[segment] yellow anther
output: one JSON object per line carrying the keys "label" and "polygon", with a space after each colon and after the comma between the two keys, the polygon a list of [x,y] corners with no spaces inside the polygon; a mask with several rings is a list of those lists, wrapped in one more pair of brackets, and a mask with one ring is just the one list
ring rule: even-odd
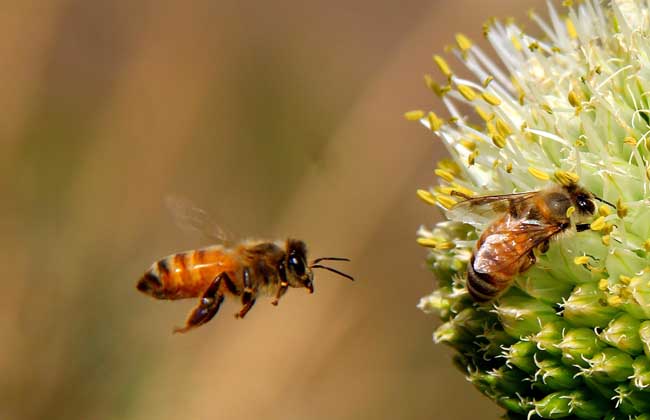
{"label": "yellow anther", "polygon": [[499,134],[500,134],[505,137],[509,136],[512,132],[511,128],[509,126],[506,122],[501,119],[497,119],[496,122],[496,128]]}
{"label": "yellow anther", "polygon": [[444,122],[444,121],[437,116],[433,111],[431,111],[427,114],[427,118],[429,122],[431,130],[433,131],[437,131],[443,126]]}
{"label": "yellow anther", "polygon": [[481,95],[484,100],[488,103],[492,105],[497,106],[501,104],[501,100],[499,98],[492,94],[486,91],[483,91]]}
{"label": "yellow anther", "polygon": [[568,95],[568,100],[570,104],[570,105],[576,108],[581,105],[581,100],[579,95],[575,90],[571,90]]}
{"label": "yellow anther", "polygon": [[648,239],[644,241],[643,245],[644,249],[646,252],[650,252],[650,239]]}
{"label": "yellow anther", "polygon": [[448,171],[443,169],[435,169],[434,173],[445,181],[450,182],[454,181],[454,175]]}
{"label": "yellow anther", "polygon": [[452,72],[448,64],[444,58],[438,55],[434,55],[433,60],[440,70],[448,79],[452,77]]}
{"label": "yellow anther", "polygon": [[589,257],[587,256],[580,256],[574,258],[574,264],[577,265],[586,265],[589,261]]}
{"label": "yellow anther", "polygon": [[450,196],[437,194],[435,197],[436,201],[442,206],[446,209],[449,209],[458,203],[452,198]]}
{"label": "yellow anther", "polygon": [[529,42],[528,47],[529,51],[533,52],[539,49],[540,47],[539,43],[535,41],[534,41],[530,43]]}
{"label": "yellow anther", "polygon": [[605,246],[609,246],[610,244],[610,237],[609,235],[605,235],[601,237],[601,243]]}
{"label": "yellow anther", "polygon": [[551,178],[550,177],[547,173],[543,171],[533,167],[529,167],[528,169],[529,173],[535,177],[536,178],[543,181],[547,181]]}
{"label": "yellow anther", "polygon": [[551,115],[553,114],[553,111],[551,107],[547,104],[543,104],[540,106],[542,110],[543,110],[547,113]]}
{"label": "yellow anther", "polygon": [[612,213],[610,207],[604,204],[602,204],[598,209],[598,213],[602,216],[608,216]]}
{"label": "yellow anther", "polygon": [[436,201],[434,195],[430,192],[426,190],[420,189],[418,189],[416,193],[419,198],[423,201],[427,203],[427,204],[434,205],[436,204]]}
{"label": "yellow anther", "polygon": [[604,278],[602,279],[600,279],[598,283],[598,288],[602,291],[604,291],[608,289],[608,280]]}
{"label": "yellow anther", "polygon": [[512,173],[513,169],[513,166],[511,162],[508,162],[506,165],[505,169],[507,173]]}
{"label": "yellow anther", "polygon": [[566,29],[568,34],[571,39],[576,39],[578,36],[576,29],[571,19],[567,17],[565,20]]}
{"label": "yellow anther", "polygon": [[607,301],[608,305],[615,307],[617,307],[623,304],[623,301],[621,297],[620,296],[612,295],[607,297]]}
{"label": "yellow anther", "polygon": [[637,141],[634,137],[628,136],[624,138],[623,142],[628,145],[635,146],[636,146],[637,142]]}
{"label": "yellow anther", "polygon": [[575,207],[573,206],[571,206],[567,209],[566,213],[566,217],[569,218],[570,218],[573,213],[575,212]]}
{"label": "yellow anther", "polygon": [[447,241],[442,242],[438,243],[437,248],[438,249],[443,250],[447,250],[455,248],[455,244],[453,242]]}
{"label": "yellow anther", "polygon": [[456,162],[450,159],[441,159],[441,160],[437,162],[437,167],[448,171],[456,176],[458,176],[461,172],[460,168]]}
{"label": "yellow anther", "polygon": [[489,113],[479,106],[475,106],[475,111],[479,116],[480,118],[487,122],[491,121],[494,117],[494,113]]}
{"label": "yellow anther", "polygon": [[617,208],[617,213],[618,217],[622,219],[623,218],[627,216],[628,212],[628,207],[624,204],[620,198],[617,201],[616,210]]}
{"label": "yellow anther", "polygon": [[470,151],[474,151],[475,150],[477,146],[476,143],[470,140],[464,139],[463,139],[459,141],[460,144],[468,150]]}
{"label": "yellow anther", "polygon": [[433,238],[417,238],[417,243],[422,246],[430,248],[437,248],[439,241]]}
{"label": "yellow anther", "polygon": [[470,197],[475,195],[474,191],[471,190],[460,185],[454,183],[452,186],[453,188],[452,190],[462,194],[466,196],[470,196]]}
{"label": "yellow anther", "polygon": [[513,45],[517,51],[521,51],[522,50],[522,46],[518,38],[514,35],[511,36],[511,41]]}
{"label": "yellow anther", "polygon": [[598,231],[604,229],[607,225],[604,217],[600,215],[600,217],[595,220],[595,221],[591,223],[590,228],[595,231]]}
{"label": "yellow anther", "polygon": [[479,152],[478,150],[474,150],[473,152],[468,155],[468,165],[470,166],[474,165]]}
{"label": "yellow anther", "polygon": [[424,111],[420,110],[414,110],[404,113],[404,117],[408,120],[411,121],[415,121],[419,120],[425,116]]}
{"label": "yellow anther", "polygon": [[554,174],[555,179],[563,186],[571,186],[577,184],[579,180],[579,176],[575,173],[561,170],[557,170]]}
{"label": "yellow anther", "polygon": [[494,77],[490,75],[491,76],[487,76],[487,78],[483,81],[482,85],[485,87],[487,87],[494,79]]}
{"label": "yellow anther", "polygon": [[462,33],[458,33],[455,37],[457,44],[461,51],[465,52],[465,51],[469,50],[472,46],[472,41]]}
{"label": "yellow anther", "polygon": [[477,96],[476,92],[469,86],[460,84],[456,86],[459,92],[460,92],[463,97],[469,101],[473,101]]}
{"label": "yellow anther", "polygon": [[619,281],[624,284],[627,285],[629,285],[632,279],[631,277],[621,274],[619,277]]}
{"label": "yellow anther", "polygon": [[500,148],[501,148],[505,147],[506,143],[506,141],[504,137],[499,134],[494,134],[492,137],[493,144]]}

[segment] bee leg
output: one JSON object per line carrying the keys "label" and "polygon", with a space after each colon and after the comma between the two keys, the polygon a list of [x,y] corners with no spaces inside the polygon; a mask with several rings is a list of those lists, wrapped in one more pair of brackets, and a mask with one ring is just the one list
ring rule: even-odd
{"label": "bee leg", "polygon": [[224,295],[220,288],[223,279],[226,283],[232,282],[226,272],[219,274],[202,295],[197,306],[193,309],[188,318],[184,327],[177,327],[174,329],[174,333],[184,333],[194,328],[204,324],[211,320],[215,316],[218,311],[220,306],[224,299]]}
{"label": "bee leg", "polygon": [[280,279],[280,286],[274,298],[271,302],[274,306],[278,305],[280,299],[288,289],[288,283],[286,279],[286,270],[283,262],[281,262],[278,267],[278,272]]}
{"label": "bee leg", "polygon": [[526,271],[536,263],[536,257],[533,251],[531,251],[527,256],[522,258],[527,258],[527,260],[522,265],[519,270],[520,274]]}
{"label": "bee leg", "polygon": [[591,229],[590,228],[590,224],[577,224],[576,227],[576,231],[579,232],[580,232]]}
{"label": "bee leg", "polygon": [[274,299],[270,302],[275,306],[277,306],[279,302],[279,300],[286,292],[288,288],[288,284],[286,281],[282,281]]}
{"label": "bee leg", "polygon": [[243,278],[244,288],[241,299],[243,306],[241,310],[235,314],[235,318],[244,318],[247,313],[252,307],[255,304],[254,291],[252,287],[251,277],[249,267],[244,267],[242,276]]}
{"label": "bee leg", "polygon": [[539,248],[540,253],[544,254],[548,251],[550,244],[548,239],[540,244],[538,250]]}

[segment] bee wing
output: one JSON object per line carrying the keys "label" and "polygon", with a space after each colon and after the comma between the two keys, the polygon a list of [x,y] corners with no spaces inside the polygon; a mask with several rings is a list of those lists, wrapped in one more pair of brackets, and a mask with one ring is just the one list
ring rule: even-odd
{"label": "bee wing", "polygon": [[474,263],[474,268],[477,272],[488,273],[498,272],[518,262],[522,257],[526,256],[535,248],[563,230],[561,225],[545,223],[539,220],[508,218],[511,219],[502,224],[502,228],[491,232],[483,241],[480,248],[476,252]]}
{"label": "bee wing", "polygon": [[538,194],[538,191],[508,194],[471,197],[454,190],[451,194],[465,199],[457,204],[447,211],[447,217],[452,220],[475,225],[479,224],[484,224],[496,218],[499,214],[506,213],[511,206],[518,207],[524,202]]}
{"label": "bee wing", "polygon": [[182,229],[186,231],[200,232],[212,241],[222,243],[230,243],[232,236],[221,227],[220,225],[213,221],[209,214],[204,210],[196,206],[187,198],[175,195],[167,195],[165,198],[165,205],[170,212],[176,224]]}

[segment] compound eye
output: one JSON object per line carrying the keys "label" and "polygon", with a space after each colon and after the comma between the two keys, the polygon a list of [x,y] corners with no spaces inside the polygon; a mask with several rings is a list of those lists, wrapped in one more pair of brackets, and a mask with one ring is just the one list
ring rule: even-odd
{"label": "compound eye", "polygon": [[291,256],[288,261],[289,266],[292,271],[297,275],[300,276],[304,275],[305,271],[305,267],[303,263],[297,257],[293,256]]}
{"label": "compound eye", "polygon": [[595,206],[594,204],[587,196],[583,195],[579,195],[576,200],[576,204],[578,208],[578,210],[584,213],[593,214],[595,211]]}

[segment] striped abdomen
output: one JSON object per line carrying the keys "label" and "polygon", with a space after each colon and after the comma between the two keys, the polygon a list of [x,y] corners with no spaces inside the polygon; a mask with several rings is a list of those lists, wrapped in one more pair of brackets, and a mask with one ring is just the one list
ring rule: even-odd
{"label": "striped abdomen", "polygon": [[227,272],[232,279],[237,278],[240,264],[232,252],[219,246],[205,248],[179,253],[168,256],[154,263],[144,274],[137,284],[137,289],[158,299],[177,299],[199,297],[202,293],[221,272]]}

